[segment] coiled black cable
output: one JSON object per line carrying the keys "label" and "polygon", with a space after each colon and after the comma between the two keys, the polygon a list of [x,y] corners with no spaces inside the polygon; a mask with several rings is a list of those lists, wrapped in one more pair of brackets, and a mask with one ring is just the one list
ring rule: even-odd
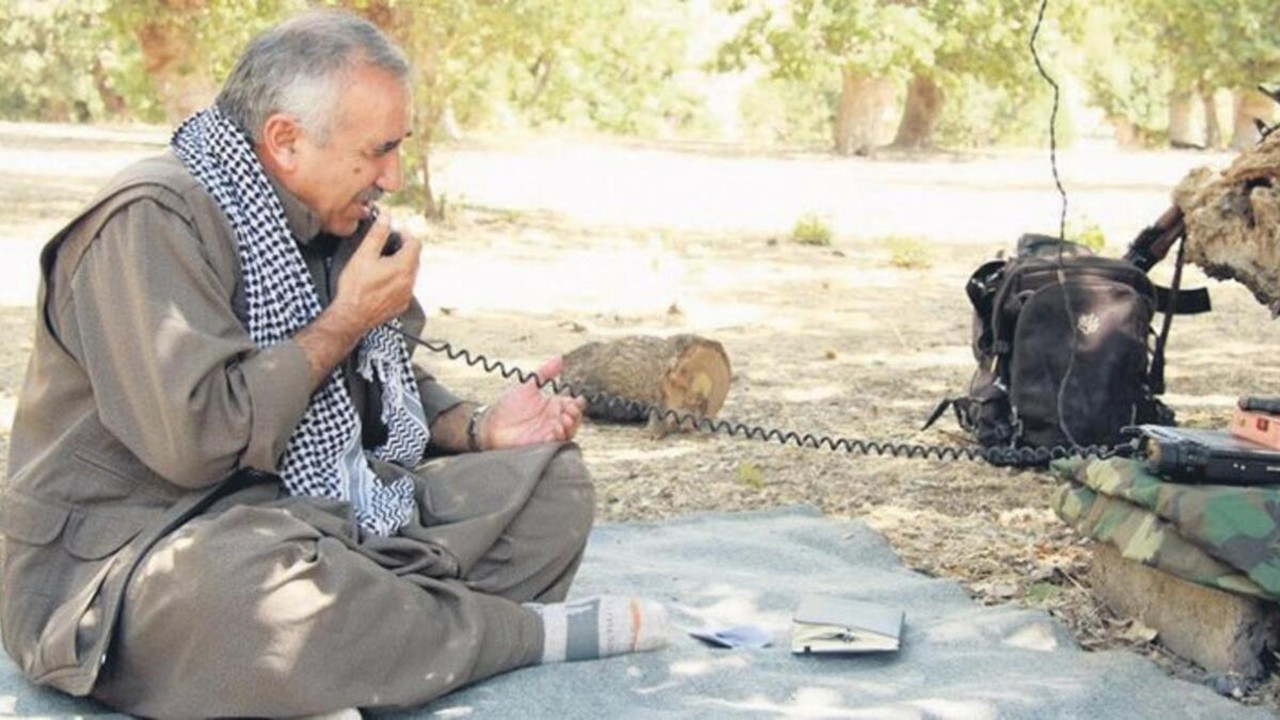
{"label": "coiled black cable", "polygon": [[593,388],[576,386],[556,379],[542,379],[535,374],[464,348],[456,349],[448,341],[423,339],[393,328],[398,333],[409,341],[472,367],[478,366],[486,372],[524,383],[533,382],[540,388],[550,387],[553,392],[581,398],[593,406],[626,412],[633,417],[654,417],[674,427],[777,443],[854,454],[957,461],[962,460],[984,460],[994,465],[1041,466],[1052,460],[1078,456],[1104,458],[1130,454],[1131,444],[1041,448],[987,447],[983,448],[853,439],[769,428],[728,420],[711,419],[651,405],[632,399],[612,395]]}

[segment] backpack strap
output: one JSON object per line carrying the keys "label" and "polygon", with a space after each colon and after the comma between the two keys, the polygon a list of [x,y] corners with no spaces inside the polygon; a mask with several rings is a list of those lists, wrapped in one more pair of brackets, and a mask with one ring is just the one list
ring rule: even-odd
{"label": "backpack strap", "polygon": [[[1171,326],[1172,319],[1176,312],[1166,310],[1159,335],[1157,336],[1149,374],[1149,387],[1153,395],[1161,395],[1165,390],[1164,378],[1165,349]],[[1177,308],[1179,304],[1179,292],[1182,272],[1184,265],[1186,242],[1184,235],[1180,241],[1174,268],[1174,272],[1166,303],[1166,308]],[[1207,291],[1205,300],[1207,305]]]}
{"label": "backpack strap", "polygon": [[921,431],[926,430],[934,424],[945,412],[949,408],[953,408],[955,412],[957,423],[963,425],[962,411],[960,405],[964,400],[964,398],[946,398],[941,401],[930,415],[925,424],[921,427]]}
{"label": "backpack strap", "polygon": [[1210,297],[1207,288],[1185,289],[1175,289],[1155,285],[1156,299],[1156,312],[1185,315],[1200,314],[1211,310]]}
{"label": "backpack strap", "polygon": [[996,259],[984,263],[972,274],[966,284],[965,291],[973,307],[979,326],[978,334],[974,339],[975,347],[986,354],[992,352],[993,333],[992,326],[992,319],[995,295],[1001,281],[1007,261],[1003,259]]}

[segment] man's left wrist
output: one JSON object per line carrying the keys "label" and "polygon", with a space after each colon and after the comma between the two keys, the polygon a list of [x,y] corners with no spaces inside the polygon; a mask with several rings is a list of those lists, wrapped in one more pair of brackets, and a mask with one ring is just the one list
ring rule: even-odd
{"label": "man's left wrist", "polygon": [[467,422],[465,433],[465,437],[468,451],[477,452],[484,450],[484,444],[482,436],[482,423],[488,407],[487,405],[478,405],[473,410]]}

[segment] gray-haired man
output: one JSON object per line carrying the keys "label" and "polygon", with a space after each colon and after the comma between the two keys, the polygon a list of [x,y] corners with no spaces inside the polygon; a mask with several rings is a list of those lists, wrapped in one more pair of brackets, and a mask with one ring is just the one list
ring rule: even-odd
{"label": "gray-haired man", "polygon": [[[562,603],[582,555],[594,508],[591,483],[572,440],[581,417],[582,403],[520,384],[483,409],[458,400],[412,364],[400,329],[417,334],[424,320],[411,294],[422,244],[406,234],[397,252],[383,255],[389,224],[380,217],[362,238],[352,237],[378,197],[401,186],[398,146],[410,132],[407,63],[374,26],[346,13],[300,15],[253,41],[213,107],[190,118],[175,133],[171,152],[123,171],[44,251],[36,344],[12,433],[9,480],[0,502],[4,546],[0,598],[4,646],[33,680],[148,716],[290,716],[354,707],[387,708],[418,704],[470,682],[534,662],[597,657],[664,644],[662,608],[634,598],[608,596]],[[560,372],[558,357],[538,370],[543,378]],[[431,450],[453,455],[423,464]]]}

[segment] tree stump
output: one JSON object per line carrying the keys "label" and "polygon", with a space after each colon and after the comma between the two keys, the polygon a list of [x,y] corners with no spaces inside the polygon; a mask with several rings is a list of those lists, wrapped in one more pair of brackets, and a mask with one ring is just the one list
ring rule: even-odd
{"label": "tree stump", "polygon": [[1212,278],[1237,280],[1250,289],[1257,300],[1270,308],[1274,314],[1280,313],[1280,132],[1275,132],[1255,147],[1242,153],[1227,169],[1215,173],[1203,167],[1192,171],[1174,191],[1174,200],[1183,213],[1186,226],[1186,259],[1202,268]]}
{"label": "tree stump", "polygon": [[647,336],[629,336],[608,342],[594,342],[578,347],[566,355],[561,380],[588,395],[603,392],[613,398],[588,399],[587,416],[593,419],[617,422],[638,422],[648,420],[648,430],[654,438],[661,437],[680,426],[676,420],[648,412],[638,404],[689,415],[696,419],[713,419],[724,403],[731,379],[729,359],[720,343],[690,334],[681,334],[666,338]]}

